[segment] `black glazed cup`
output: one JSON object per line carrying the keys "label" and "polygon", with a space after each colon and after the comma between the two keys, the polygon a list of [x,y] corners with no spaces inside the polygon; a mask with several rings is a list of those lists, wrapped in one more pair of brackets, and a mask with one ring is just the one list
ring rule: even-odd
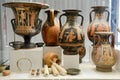
{"label": "black glazed cup", "polygon": [[9,46],[13,47],[15,50],[20,49],[21,49],[24,44],[23,42],[19,41],[12,41],[14,42],[9,42]]}

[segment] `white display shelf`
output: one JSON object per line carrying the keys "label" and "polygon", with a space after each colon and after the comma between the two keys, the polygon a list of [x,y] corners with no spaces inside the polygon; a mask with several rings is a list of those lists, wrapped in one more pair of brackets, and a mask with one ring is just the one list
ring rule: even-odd
{"label": "white display shelf", "polygon": [[80,64],[80,70],[81,70],[79,74],[77,75],[73,75],[59,76],[55,77],[52,75],[47,76],[49,77],[43,77],[43,74],[42,74],[39,76],[31,76],[30,73],[11,73],[11,75],[9,76],[5,76],[7,77],[0,76],[0,80],[13,79],[11,80],[18,79],[32,79],[37,80],[35,79],[48,80],[70,80],[71,78],[71,80],[86,79],[96,79],[94,80],[99,79],[115,79],[113,80],[118,79],[120,79],[120,72],[118,71],[113,67],[113,68],[112,72],[102,72],[96,71],[95,66],[93,63],[84,63]]}

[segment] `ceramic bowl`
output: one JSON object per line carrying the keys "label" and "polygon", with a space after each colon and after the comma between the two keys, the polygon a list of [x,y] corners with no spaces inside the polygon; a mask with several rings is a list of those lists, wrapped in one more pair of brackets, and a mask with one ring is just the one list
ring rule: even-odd
{"label": "ceramic bowl", "polygon": [[80,70],[81,69],[73,68],[68,68],[67,70],[67,74],[74,75],[75,75],[79,74]]}

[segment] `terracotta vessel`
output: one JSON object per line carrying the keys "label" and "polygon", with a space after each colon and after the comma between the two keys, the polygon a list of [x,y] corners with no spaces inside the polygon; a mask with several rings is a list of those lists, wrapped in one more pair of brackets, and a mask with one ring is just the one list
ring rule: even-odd
{"label": "terracotta vessel", "polygon": [[61,61],[56,53],[52,52],[48,52],[44,54],[43,59],[44,65],[48,65],[48,67],[51,67],[52,63],[53,62],[58,63],[56,64],[60,64],[61,62]]}
{"label": "terracotta vessel", "polygon": [[[84,42],[84,34],[82,30],[82,27],[81,27],[83,23],[83,19],[84,19],[82,15],[81,15],[78,13],[82,11],[78,10],[74,10],[71,9],[67,10],[63,10],[63,12],[66,12],[62,14],[59,19],[60,19],[61,29],[60,34],[59,32],[59,37],[58,41],[60,46],[64,49],[64,52],[62,52],[66,55],[74,55],[78,54],[78,48],[82,46],[83,46]],[[65,24],[62,26],[61,22],[61,18],[62,16],[66,16],[67,18],[65,19],[67,19]],[[77,17],[80,16],[81,18],[81,22],[79,23],[81,24],[77,23]]]}
{"label": "terracotta vessel", "polygon": [[[109,12],[105,9],[108,7],[104,6],[93,6],[92,8],[94,9],[90,12],[89,17],[90,15],[90,25],[88,27],[88,31],[87,32],[89,40],[93,42],[94,41],[94,37],[93,37],[95,32],[109,32],[110,31],[110,27],[108,23],[109,19]],[[95,14],[93,21],[92,19],[92,15],[93,11]],[[105,19],[105,13],[106,11],[108,15],[107,14],[107,19]]]}
{"label": "terracotta vessel", "polygon": [[57,46],[58,44],[58,34],[60,30],[59,18],[58,20],[57,16],[59,12],[59,11],[52,9],[49,10],[45,11],[45,14],[46,12],[48,16],[47,19],[44,24],[42,28],[42,34],[43,40],[47,47],[48,46]]}
{"label": "terracotta vessel", "polygon": [[49,7],[48,6],[47,4],[40,3],[24,2],[7,2],[9,3],[4,3],[3,6],[11,8],[13,10],[15,17],[16,18],[11,20],[11,21],[14,32],[19,35],[23,37],[24,39],[24,46],[21,48],[32,48],[37,46],[35,44],[30,42],[30,41],[32,37],[33,36],[39,33],[41,29],[41,26],[42,20],[39,19],[39,13],[41,9],[45,9]]}
{"label": "terracotta vessel", "polygon": [[[95,32],[95,34],[94,39],[97,40],[98,40],[96,44],[94,44],[92,54],[92,59],[96,66],[96,70],[105,72],[109,72],[112,71],[112,67],[116,62],[117,57],[116,54],[114,47],[114,36],[113,32]],[[110,43],[110,38],[109,38],[111,36],[112,40]],[[97,38],[99,39],[96,39]]]}

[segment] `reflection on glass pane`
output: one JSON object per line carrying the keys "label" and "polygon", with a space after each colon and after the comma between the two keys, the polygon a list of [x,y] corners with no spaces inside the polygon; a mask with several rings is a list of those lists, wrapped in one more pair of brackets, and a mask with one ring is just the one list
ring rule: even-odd
{"label": "reflection on glass pane", "polygon": [[118,31],[118,42],[120,42],[120,33]]}
{"label": "reflection on glass pane", "polygon": [[[120,14],[119,15],[118,26],[120,29]],[[118,32],[118,42],[120,42],[120,32]],[[119,2],[119,10],[120,8],[120,0]],[[119,12],[120,13],[120,9]]]}

